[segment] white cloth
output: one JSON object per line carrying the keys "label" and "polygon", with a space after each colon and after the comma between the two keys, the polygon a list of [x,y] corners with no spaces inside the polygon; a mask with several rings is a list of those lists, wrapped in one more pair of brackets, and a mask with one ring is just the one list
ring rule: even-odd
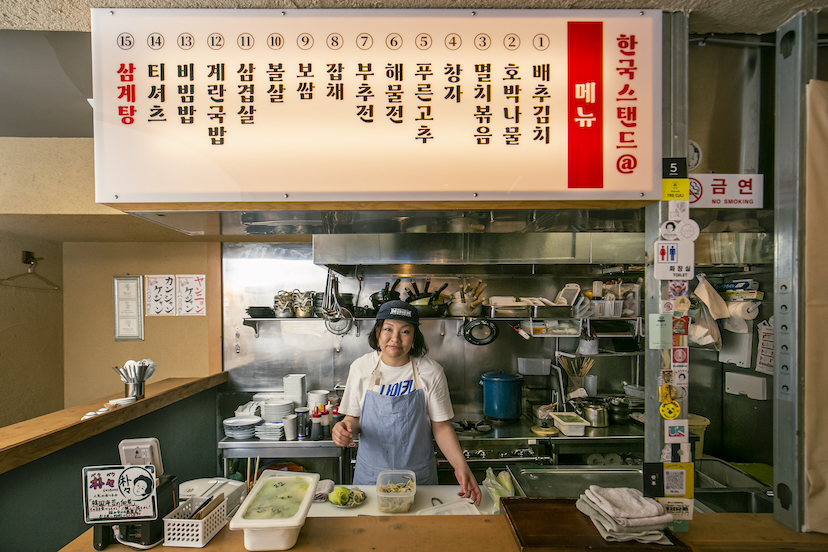
{"label": "white cloth", "polygon": [[318,481],[316,489],[314,496],[313,502],[322,503],[328,501],[328,496],[333,490],[335,485],[333,480],[326,479]]}
{"label": "white cloth", "polygon": [[604,539],[609,542],[624,542],[634,540],[643,543],[652,543],[666,545],[672,545],[672,542],[660,531],[653,533],[643,533],[638,535],[630,533],[626,534],[613,533],[608,531],[594,518],[590,518],[596,528]]}
{"label": "white cloth", "polygon": [[592,484],[585,492],[586,496],[603,511],[615,519],[624,518],[632,519],[639,518],[652,518],[664,514],[664,507],[653,499],[645,497],[641,491],[631,488],[603,488]]}
{"label": "white cloth", "polygon": [[[425,356],[417,359],[417,366],[426,404],[427,414],[430,421],[448,421],[454,417],[446,378],[442,365]],[[370,352],[355,360],[351,365],[344,394],[339,407],[339,414],[360,417],[366,391],[373,388],[372,373],[377,364],[380,352]],[[392,367],[381,362],[381,377],[379,393],[383,395],[396,396],[410,393],[415,389],[414,376],[411,362],[401,367]]]}
{"label": "white cloth", "polygon": [[589,498],[582,494],[575,504],[577,509],[591,518],[600,522],[608,532],[619,534],[632,534],[656,532],[660,532],[664,530],[669,522],[673,520],[670,514],[670,519],[660,523],[654,524],[635,526],[631,526],[619,525],[616,520],[598,508]]}

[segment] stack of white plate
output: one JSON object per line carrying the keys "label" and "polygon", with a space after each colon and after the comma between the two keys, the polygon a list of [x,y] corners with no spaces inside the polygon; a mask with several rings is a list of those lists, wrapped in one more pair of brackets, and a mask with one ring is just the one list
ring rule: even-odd
{"label": "stack of white plate", "polygon": [[226,436],[235,439],[243,439],[252,438],[255,433],[255,427],[263,422],[262,418],[255,416],[237,416],[223,420],[224,431]]}
{"label": "stack of white plate", "polygon": [[282,392],[260,392],[253,395],[252,400],[255,401],[281,400],[285,400],[285,394]]}
{"label": "stack of white plate", "polygon": [[284,399],[292,401],[296,405],[301,405],[305,404],[306,398],[306,378],[304,374],[289,374],[283,378],[284,394]]}
{"label": "stack of white plate", "polygon": [[261,440],[276,441],[281,440],[284,435],[283,424],[280,422],[265,422],[255,427],[255,434],[257,438]]}
{"label": "stack of white plate", "polygon": [[271,400],[263,403],[261,409],[262,418],[267,422],[282,422],[282,417],[294,413],[294,402],[287,400]]}

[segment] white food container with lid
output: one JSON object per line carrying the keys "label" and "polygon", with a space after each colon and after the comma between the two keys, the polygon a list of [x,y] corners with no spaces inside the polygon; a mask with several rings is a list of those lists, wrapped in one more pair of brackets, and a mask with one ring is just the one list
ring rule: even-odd
{"label": "white food container with lid", "polygon": [[[231,530],[244,530],[244,547],[250,551],[288,550],[296,544],[301,529],[304,524],[313,499],[320,476],[315,473],[293,472],[274,470],[265,470],[232,519],[229,526]],[[262,519],[245,519],[245,515],[250,509],[263,489],[273,490],[294,483],[307,486],[297,511],[291,517],[274,517]],[[283,499],[278,496],[278,492],[274,492],[273,499],[278,502]]]}
{"label": "white food container with lid", "polygon": [[[376,489],[377,493],[378,509],[384,513],[405,513],[409,511],[414,502],[416,491],[416,476],[414,472],[409,470],[386,470],[379,473],[377,479],[377,485]],[[383,487],[390,484],[405,484],[410,481],[414,481],[414,490],[406,492],[387,492],[383,491]]]}
{"label": "white food container with lid", "polygon": [[554,425],[566,436],[583,436],[585,433],[585,427],[591,425],[586,420],[575,414],[567,412],[553,412],[551,415],[554,421]]}

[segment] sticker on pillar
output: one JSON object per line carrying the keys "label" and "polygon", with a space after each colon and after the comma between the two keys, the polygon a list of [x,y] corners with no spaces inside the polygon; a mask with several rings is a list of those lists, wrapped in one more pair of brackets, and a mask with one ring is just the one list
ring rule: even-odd
{"label": "sticker on pillar", "polygon": [[666,443],[682,443],[689,442],[689,438],[688,419],[676,419],[674,420],[665,420],[664,425],[664,438]]}
{"label": "sticker on pillar", "polygon": [[675,400],[665,404],[661,404],[659,408],[660,413],[662,417],[669,420],[676,419],[680,415],[681,411],[680,405]]}
{"label": "sticker on pillar", "polygon": [[671,362],[672,365],[684,365],[689,363],[689,347],[676,347],[672,349]]}
{"label": "sticker on pillar", "polygon": [[675,463],[664,463],[664,496],[668,497],[685,498],[693,498],[694,494],[694,465],[692,462],[688,463],[673,462]]}
{"label": "sticker on pillar", "polygon": [[681,221],[689,218],[689,200],[675,200],[673,201],[668,201],[668,219],[675,221]]}
{"label": "sticker on pillar", "polygon": [[654,256],[655,278],[658,280],[692,280],[694,277],[694,242],[690,241],[656,241],[654,247]]}
{"label": "sticker on pillar", "polygon": [[698,168],[703,157],[702,149],[696,142],[692,140],[688,140],[688,150],[687,167],[688,171],[692,171]]}
{"label": "sticker on pillar", "polygon": [[693,520],[694,498],[660,497],[654,497],[664,508],[666,514],[672,514],[674,524],[676,521]]}
{"label": "sticker on pillar", "polygon": [[668,220],[662,224],[660,230],[660,234],[663,240],[677,240],[678,238],[677,231],[676,233],[678,223],[676,221]]}
{"label": "sticker on pillar", "polygon": [[688,312],[691,305],[691,301],[686,297],[678,297],[673,301],[675,310],[675,312],[682,315]]}
{"label": "sticker on pillar", "polygon": [[663,300],[659,302],[659,313],[664,314],[668,314],[672,315],[675,310],[674,302],[671,300]]}
{"label": "sticker on pillar", "polygon": [[670,281],[668,284],[668,298],[674,300],[680,297],[689,297],[689,285],[687,281],[679,280],[674,281]]}
{"label": "sticker on pillar", "polygon": [[674,201],[689,200],[690,192],[689,179],[685,178],[672,178],[668,179],[662,179],[662,201]]}
{"label": "sticker on pillar", "polygon": [[674,316],[672,320],[673,324],[673,335],[688,335],[689,331],[689,316]]}
{"label": "sticker on pillar", "polygon": [[678,223],[676,227],[675,232],[677,239],[685,241],[694,241],[700,236],[700,230],[698,225],[693,219],[687,219]]}

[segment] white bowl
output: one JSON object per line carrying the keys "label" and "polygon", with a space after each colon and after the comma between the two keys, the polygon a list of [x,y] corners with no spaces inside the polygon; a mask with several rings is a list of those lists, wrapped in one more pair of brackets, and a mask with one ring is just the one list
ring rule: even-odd
{"label": "white bowl", "polygon": [[[245,499],[230,522],[229,526],[231,530],[244,530],[244,545],[247,550],[255,551],[287,550],[295,545],[313,500],[320,474],[300,472],[290,472],[275,470],[265,470],[256,484]],[[245,519],[244,517],[264,487],[274,488],[278,484],[287,485],[298,479],[307,484],[304,495],[295,513],[289,518]]]}

